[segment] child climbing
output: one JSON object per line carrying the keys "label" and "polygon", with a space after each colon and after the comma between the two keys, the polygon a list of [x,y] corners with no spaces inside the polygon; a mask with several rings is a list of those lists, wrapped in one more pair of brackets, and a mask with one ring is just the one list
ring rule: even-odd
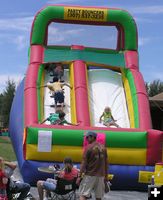
{"label": "child climbing", "polygon": [[49,122],[53,125],[57,123],[55,122],[59,120],[59,114],[61,111],[60,107],[57,107],[55,113],[50,113],[50,116],[45,119],[40,123],[42,124],[46,122],[47,121],[51,121]]}
{"label": "child climbing", "polygon": [[55,68],[53,70],[53,76],[58,78],[60,82],[63,82],[64,80],[62,78],[64,74],[64,68],[62,64],[63,63],[55,63]]}
{"label": "child climbing", "polygon": [[65,83],[61,83],[58,78],[59,77],[54,77],[53,79],[53,83],[46,83],[48,84],[43,87],[48,87],[50,91],[54,96],[55,106],[55,110],[57,107],[58,102],[61,106],[61,110],[63,111],[64,103],[64,97],[63,86],[66,86],[70,88],[71,89],[73,88],[68,84],[64,82]]}
{"label": "child climbing", "polygon": [[65,115],[66,115],[62,110],[59,114],[59,118],[55,123],[55,124],[60,125],[66,125],[64,124],[77,126],[79,125],[79,123],[75,124],[69,122],[65,119]]}
{"label": "child climbing", "polygon": [[64,82],[63,78],[64,74],[64,67],[62,63],[60,62],[56,62],[58,63],[49,63],[45,64],[45,68],[48,72],[50,75],[50,76],[57,77],[58,78],[60,82]]}

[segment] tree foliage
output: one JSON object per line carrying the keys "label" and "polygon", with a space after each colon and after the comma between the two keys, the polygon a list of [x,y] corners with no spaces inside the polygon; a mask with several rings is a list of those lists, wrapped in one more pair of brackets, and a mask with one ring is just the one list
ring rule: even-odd
{"label": "tree foliage", "polygon": [[12,80],[8,79],[7,83],[6,81],[6,85],[5,89],[1,95],[0,93],[0,106],[1,116],[3,123],[3,127],[8,127],[9,121],[10,110],[11,108],[12,103],[15,93],[16,87],[16,83]]}
{"label": "tree foliage", "polygon": [[146,87],[148,95],[151,97],[156,95],[162,92],[163,92],[163,82],[162,82],[158,79],[159,80],[154,80],[154,81],[150,83],[146,83]]}

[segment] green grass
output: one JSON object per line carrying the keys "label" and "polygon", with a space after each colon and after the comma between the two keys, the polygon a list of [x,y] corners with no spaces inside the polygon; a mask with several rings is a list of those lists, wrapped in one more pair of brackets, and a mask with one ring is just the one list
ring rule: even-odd
{"label": "green grass", "polygon": [[13,161],[17,160],[16,157],[15,153],[14,152],[12,144],[10,138],[6,137],[1,137],[0,135],[0,156],[2,156],[5,160],[9,161]]}

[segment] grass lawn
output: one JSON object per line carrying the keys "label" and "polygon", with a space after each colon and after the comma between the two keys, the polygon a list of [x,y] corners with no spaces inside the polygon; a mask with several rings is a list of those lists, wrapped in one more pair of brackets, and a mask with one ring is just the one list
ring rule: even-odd
{"label": "grass lawn", "polygon": [[0,156],[2,156],[5,160],[9,161],[13,161],[17,160],[16,157],[16,156],[13,149],[11,141],[9,137],[6,137],[0,136]]}

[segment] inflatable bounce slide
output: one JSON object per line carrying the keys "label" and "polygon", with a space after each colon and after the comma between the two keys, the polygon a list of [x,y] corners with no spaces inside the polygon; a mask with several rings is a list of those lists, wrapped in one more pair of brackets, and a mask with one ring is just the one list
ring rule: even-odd
{"label": "inflatable bounce slide", "polygon": [[[109,173],[114,174],[114,178],[112,182],[112,187],[116,189],[144,189],[146,185],[138,182],[139,170],[153,171],[155,163],[163,161],[162,135],[162,131],[152,130],[149,104],[144,82],[141,74],[139,70],[138,59],[137,36],[137,28],[135,22],[129,13],[120,9],[89,7],[49,5],[37,13],[33,22],[31,33],[29,56],[29,63],[25,78],[18,87],[13,103],[10,116],[10,133],[12,141],[17,157],[20,169],[24,180],[34,185],[38,179],[44,179],[49,175],[38,171],[38,167],[43,166],[48,166],[55,163],[62,163],[65,156],[70,156],[78,166],[81,162],[84,146],[84,136],[86,132],[92,130],[98,133],[97,139],[101,142],[106,145],[109,157],[109,164],[108,169]],[[97,25],[100,30],[100,26],[115,26],[118,33],[117,42],[117,46],[116,50],[108,49],[94,48],[76,45],[68,46],[58,46],[54,45],[48,46],[47,42],[48,38],[48,27],[51,22],[72,24]],[[64,66],[64,74],[63,78],[65,82],[69,83],[72,89],[64,87],[65,102],[64,111],[66,114],[66,119],[72,123],[81,123],[77,126],[67,125],[52,125],[48,122],[41,124],[43,120],[55,112],[54,106],[54,100],[47,87],[42,87],[53,80],[48,66],[52,66],[59,62]],[[103,111],[106,105],[110,107],[119,127],[107,127],[99,122],[99,118]]]}

